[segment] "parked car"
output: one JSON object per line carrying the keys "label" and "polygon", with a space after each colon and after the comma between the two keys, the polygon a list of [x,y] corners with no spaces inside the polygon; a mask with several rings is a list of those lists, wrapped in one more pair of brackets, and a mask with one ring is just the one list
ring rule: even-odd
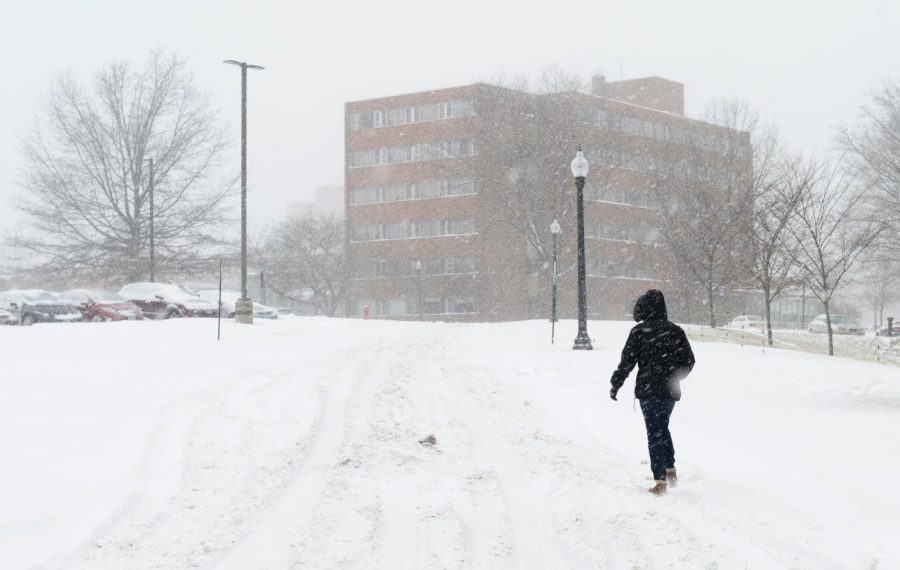
{"label": "parked car", "polygon": [[0,326],[5,325],[18,325],[18,318],[16,314],[12,311],[4,309],[0,309]]}
{"label": "parked car", "polygon": [[156,319],[184,317],[215,317],[219,313],[216,303],[200,297],[196,293],[185,287],[172,283],[161,283],[143,282],[128,284],[122,287],[118,292],[122,297],[138,306],[146,317]]}
{"label": "parked car", "polygon": [[726,327],[741,329],[764,330],[766,329],[766,321],[763,316],[751,315],[738,315]]}
{"label": "parked car", "polygon": [[[222,317],[234,318],[236,301],[240,298],[240,293],[233,291],[222,291]],[[277,319],[279,314],[277,310],[257,302],[253,300],[253,318]],[[219,294],[219,290],[201,290],[196,293],[202,297],[216,303],[218,302]]]}
{"label": "parked car", "polygon": [[28,326],[42,322],[78,322],[83,320],[82,314],[74,307],[61,302],[52,294],[46,291],[35,289],[29,290],[12,290],[0,292],[0,306],[6,310],[14,313],[21,325]]}
{"label": "parked car", "polygon": [[[831,315],[832,331],[837,334],[865,335],[865,329],[860,325],[852,321],[848,316],[842,315]],[[820,314],[808,324],[808,331],[812,333],[827,333],[827,326],[825,314]]]}
{"label": "parked car", "polygon": [[883,336],[900,337],[900,324],[896,323],[891,326],[890,336],[888,333],[888,328],[889,327],[885,326],[875,332],[876,336]]}
{"label": "parked car", "polygon": [[58,294],[60,301],[76,307],[82,313],[84,320],[93,322],[131,320],[143,320],[143,314],[140,308],[134,303],[126,299],[117,293],[111,291],[95,289],[71,289]]}

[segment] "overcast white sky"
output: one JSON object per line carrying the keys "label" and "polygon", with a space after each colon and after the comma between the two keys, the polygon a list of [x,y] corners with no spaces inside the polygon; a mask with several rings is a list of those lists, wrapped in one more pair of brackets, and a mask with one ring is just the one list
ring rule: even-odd
{"label": "overcast white sky", "polygon": [[[268,69],[251,74],[249,90],[250,231],[282,215],[286,203],[311,198],[316,185],[343,183],[343,102],[463,84],[502,73],[535,75],[553,63],[586,77],[601,68],[609,80],[657,75],[684,83],[688,115],[697,116],[712,98],[738,96],[776,123],[795,146],[829,146],[835,125],[852,121],[867,92],[888,78],[900,79],[900,3],[895,0],[723,2],[719,0],[637,1],[499,2],[460,0],[437,3],[417,1],[317,2],[155,0],[147,3],[122,0],[0,0],[0,53],[4,54],[0,99],[0,226],[13,220],[8,203],[15,190],[20,162],[18,138],[26,131],[53,78],[64,71],[86,79],[101,66],[117,58],[141,63],[150,48],[162,47],[188,58],[198,86],[209,92],[239,141],[239,70],[221,63],[222,59],[239,59],[263,65]],[[240,151],[234,146],[236,169]]]}

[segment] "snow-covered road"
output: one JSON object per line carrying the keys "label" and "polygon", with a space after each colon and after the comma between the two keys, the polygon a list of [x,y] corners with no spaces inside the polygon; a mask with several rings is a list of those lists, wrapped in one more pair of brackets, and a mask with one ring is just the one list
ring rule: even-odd
{"label": "snow-covered road", "polygon": [[[900,466],[900,368],[801,353],[706,342],[694,343],[698,364],[671,421],[682,484],[662,499],[643,492],[650,482],[642,419],[630,400],[631,378],[615,403],[608,399],[608,381],[630,324],[590,322],[596,351],[572,352],[575,323],[559,323],[556,346],[550,346],[547,322],[463,325],[293,318],[246,327],[224,322],[222,342],[215,341],[215,322],[194,320],[66,326],[0,327],[4,359],[0,375],[0,568],[410,568],[645,569],[900,568],[900,499],[893,477]],[[418,443],[431,433],[437,440],[433,446]]]}

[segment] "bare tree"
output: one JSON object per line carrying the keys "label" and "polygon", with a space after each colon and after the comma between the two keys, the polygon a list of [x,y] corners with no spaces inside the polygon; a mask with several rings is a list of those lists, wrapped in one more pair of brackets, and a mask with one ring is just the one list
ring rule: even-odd
{"label": "bare tree", "polygon": [[803,183],[790,185],[790,173],[797,171],[790,158],[778,156],[777,139],[770,129],[755,139],[754,149],[752,218],[747,239],[750,246],[749,255],[746,259],[748,270],[763,292],[765,318],[767,322],[767,340],[769,345],[773,345],[771,310],[772,302],[789,286],[796,283],[795,260],[797,256],[795,241],[789,239],[789,225],[794,216],[807,185]]}
{"label": "bare tree", "polygon": [[[311,302],[320,314],[334,317],[342,303],[346,288],[345,238],[343,222],[332,218],[320,217],[316,218],[289,218],[274,225],[260,246],[260,265],[265,271],[269,287],[279,295],[297,302]],[[307,299],[308,292],[312,293],[311,298]]]}
{"label": "bare tree", "polygon": [[871,95],[869,103],[862,107],[857,127],[841,129],[838,139],[839,146],[846,151],[854,174],[861,178],[872,188],[868,199],[873,215],[886,223],[886,228],[879,245],[888,252],[894,260],[900,259],[900,194],[900,83],[889,81]]}
{"label": "bare tree", "polygon": [[887,307],[900,299],[900,292],[895,285],[900,277],[900,263],[876,257],[868,260],[866,272],[864,276],[863,289],[866,298],[873,311],[873,319],[876,330],[882,326],[884,321],[884,312]]}
{"label": "bare tree", "polygon": [[474,170],[478,185],[492,189],[483,199],[494,201],[496,207],[484,209],[494,215],[483,223],[497,233],[516,240],[525,239],[530,257],[537,260],[536,267],[548,267],[552,249],[552,237],[548,228],[555,218],[566,227],[574,211],[573,185],[568,167],[581,140],[578,135],[577,106],[571,95],[582,88],[581,79],[556,67],[546,68],[537,82],[531,83],[525,78],[495,81],[496,85],[484,85],[476,104],[479,116],[477,139],[481,144]]}
{"label": "bare tree", "polygon": [[[24,214],[26,230],[10,238],[10,243],[36,261],[32,271],[109,283],[144,278],[149,274],[150,218],[152,214],[158,273],[185,272],[208,259],[209,248],[221,244],[217,231],[225,220],[221,208],[233,185],[214,178],[225,146],[219,122],[206,97],[195,88],[183,59],[155,50],[141,70],[122,62],[110,64],[97,73],[87,89],[68,76],[54,82],[45,108],[24,144],[24,180],[15,206]],[[153,213],[150,209],[149,165],[144,161],[154,158]]]}
{"label": "bare tree", "polygon": [[789,230],[796,245],[797,253],[795,261],[802,274],[804,281],[824,307],[828,334],[829,356],[834,354],[830,304],[835,294],[849,279],[851,270],[884,228],[883,224],[873,220],[866,216],[859,217],[865,193],[851,183],[837,168],[825,163],[808,159],[797,161],[790,175],[789,183],[802,192],[793,223],[789,225]]}
{"label": "bare tree", "polygon": [[745,267],[740,260],[748,255],[748,236],[750,229],[754,181],[749,133],[755,129],[758,119],[745,105],[732,102],[721,102],[711,105],[706,114],[706,121],[718,127],[705,127],[677,133],[659,157],[657,169],[656,194],[659,206],[661,229],[676,264],[698,284],[705,293],[709,326],[716,327],[715,299],[726,287],[741,279]]}

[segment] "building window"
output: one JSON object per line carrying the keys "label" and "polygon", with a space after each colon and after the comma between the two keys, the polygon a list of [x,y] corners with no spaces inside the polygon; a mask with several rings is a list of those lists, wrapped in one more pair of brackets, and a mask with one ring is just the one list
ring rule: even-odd
{"label": "building window", "polygon": [[443,299],[426,297],[422,301],[422,305],[421,312],[424,314],[440,314],[444,313],[444,308]]}
{"label": "building window", "polygon": [[409,162],[411,157],[410,148],[409,146],[398,146],[388,148],[388,157],[386,163],[391,164],[396,163]]}
{"label": "building window", "polygon": [[351,154],[351,167],[357,167],[370,166],[378,164],[378,150],[376,149],[369,150],[353,151]]}
{"label": "building window", "polygon": [[650,208],[655,206],[651,192],[646,189],[629,187],[610,184],[588,184],[585,188],[585,199],[589,201],[600,201],[618,203]]}
{"label": "building window", "polygon": [[468,235],[476,233],[474,219],[439,219],[433,220],[402,221],[386,224],[368,224],[352,225],[351,230],[351,241],[370,241],[433,237],[456,235]]}
{"label": "building window", "polygon": [[446,259],[446,267],[445,272],[449,274],[471,274],[476,272],[476,258],[473,256],[467,256],[463,257],[450,257]]}
{"label": "building window", "polygon": [[443,195],[443,189],[446,182],[442,180],[431,180],[427,181],[423,181],[416,184],[416,197],[422,199],[439,197]]}
{"label": "building window", "polygon": [[382,239],[382,226],[379,224],[365,224],[363,225],[354,225],[351,229],[351,236],[354,241],[372,241]]}
{"label": "building window", "polygon": [[351,190],[350,201],[352,205],[375,203],[382,201],[380,188],[376,187],[365,187],[363,188],[356,188]]}
{"label": "building window", "polygon": [[405,183],[400,185],[387,186],[382,188],[382,201],[387,202],[396,201],[400,201],[409,199],[409,186]]}
{"label": "building window", "polygon": [[447,313],[475,313],[475,302],[473,297],[453,297],[449,299]]}
{"label": "building window", "polygon": [[592,277],[622,278],[648,280],[656,280],[656,275],[655,268],[644,260],[640,259],[629,258],[620,260],[604,260],[594,259],[587,262],[586,266],[587,274]]}
{"label": "building window", "polygon": [[399,299],[391,299],[378,302],[377,315],[382,316],[401,316],[408,315],[409,313],[406,301]]}
{"label": "building window", "polygon": [[385,116],[386,125],[388,126],[405,124],[410,122],[409,113],[409,107],[401,107],[399,108],[386,109]]}
{"label": "building window", "polygon": [[421,180],[417,182],[411,182],[378,187],[353,188],[350,192],[350,205],[369,204],[380,202],[396,202],[402,200],[423,200],[431,198],[439,198],[447,196],[466,196],[478,193],[474,181],[470,178],[456,178],[449,180]]}
{"label": "building window", "polygon": [[641,243],[661,243],[661,233],[657,228],[648,224],[644,221],[633,223],[607,222],[597,222],[585,224],[585,238],[619,241],[625,241]]}
{"label": "building window", "polygon": [[453,156],[467,156],[475,154],[475,145],[473,139],[461,139],[459,140],[455,140],[449,141],[449,154]]}
{"label": "building window", "polygon": [[411,237],[429,237],[438,236],[443,234],[443,220],[420,220],[411,223],[412,228]]}
{"label": "building window", "polygon": [[450,102],[450,116],[454,118],[459,117],[466,117],[474,114],[474,105],[472,101],[468,100],[457,100]]}
{"label": "building window", "polygon": [[384,233],[384,239],[404,239],[409,237],[409,222],[404,221],[384,225],[385,230]]}
{"label": "building window", "polygon": [[351,153],[350,166],[356,167],[392,164],[413,161],[421,161],[436,160],[452,156],[469,156],[476,153],[476,147],[473,139],[462,139],[458,140],[441,141],[405,146],[385,147],[377,149],[358,150]]}
{"label": "building window", "polygon": [[416,114],[419,122],[426,122],[446,118],[446,106],[442,103],[430,103],[416,106]]}
{"label": "building window", "polygon": [[446,231],[447,235],[458,235],[475,234],[475,222],[471,219],[453,219],[447,220]]}
{"label": "building window", "polygon": [[601,312],[602,306],[601,300],[599,296],[592,296],[587,298],[586,309],[588,316],[597,318],[601,316]]}
{"label": "building window", "polygon": [[433,121],[442,119],[467,117],[475,114],[473,100],[454,100],[447,102],[428,103],[415,106],[405,106],[373,111],[352,113],[350,119],[350,127],[352,131],[413,123]]}
{"label": "building window", "polygon": [[475,186],[475,181],[471,179],[456,179],[448,181],[447,195],[467,195],[476,193]]}

